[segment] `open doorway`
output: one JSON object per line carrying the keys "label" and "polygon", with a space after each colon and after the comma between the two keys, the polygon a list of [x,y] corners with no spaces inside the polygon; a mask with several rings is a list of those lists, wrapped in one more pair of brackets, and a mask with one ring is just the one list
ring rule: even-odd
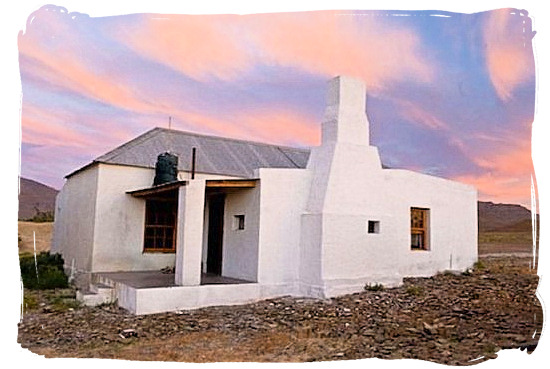
{"label": "open doorway", "polygon": [[209,206],[208,213],[208,236],[207,255],[206,272],[211,274],[222,275],[223,240],[224,218],[225,198],[225,194],[221,193],[217,194],[212,194],[209,198],[208,205]]}

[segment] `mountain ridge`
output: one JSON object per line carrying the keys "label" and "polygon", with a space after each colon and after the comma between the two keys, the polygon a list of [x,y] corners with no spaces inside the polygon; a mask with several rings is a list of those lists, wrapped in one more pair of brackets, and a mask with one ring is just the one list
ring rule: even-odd
{"label": "mountain ridge", "polygon": [[478,201],[478,224],[480,232],[507,232],[530,231],[532,230],[532,215],[530,210],[521,205],[515,204],[494,203],[489,201]]}
{"label": "mountain ridge", "polygon": [[59,191],[51,187],[32,179],[20,177],[19,198],[18,220],[27,220],[32,218],[39,213],[53,213],[55,209],[55,199]]}

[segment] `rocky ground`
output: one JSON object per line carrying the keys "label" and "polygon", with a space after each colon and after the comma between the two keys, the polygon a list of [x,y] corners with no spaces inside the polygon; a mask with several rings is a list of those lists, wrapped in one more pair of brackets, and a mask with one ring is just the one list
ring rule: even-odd
{"label": "rocky ground", "polygon": [[112,305],[91,308],[78,306],[74,300],[74,290],[48,292],[25,291],[25,308],[19,327],[19,343],[30,351],[49,357],[94,357],[138,360],[201,361],[311,361],[368,358],[414,358],[454,365],[473,363],[496,357],[499,350],[518,347],[531,351],[535,349],[542,327],[542,309],[535,295],[538,279],[536,272],[529,268],[529,258],[484,258],[472,273],[454,275],[445,273],[429,278],[408,279],[400,288],[384,289],[372,288],[363,292],[327,300],[302,299],[286,297],[240,306],[203,308],[199,310],[141,316],[134,316]]}

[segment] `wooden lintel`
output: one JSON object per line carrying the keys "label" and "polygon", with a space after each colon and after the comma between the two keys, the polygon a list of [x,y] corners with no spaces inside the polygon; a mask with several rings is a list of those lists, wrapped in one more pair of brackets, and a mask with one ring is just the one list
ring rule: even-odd
{"label": "wooden lintel", "polygon": [[242,180],[206,180],[206,188],[253,188],[257,186],[258,179],[250,179]]}

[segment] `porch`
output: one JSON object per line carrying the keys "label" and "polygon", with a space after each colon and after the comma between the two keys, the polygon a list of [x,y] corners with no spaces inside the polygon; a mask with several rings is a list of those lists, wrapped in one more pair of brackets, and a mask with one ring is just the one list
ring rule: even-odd
{"label": "porch", "polygon": [[[177,286],[174,273],[167,273],[160,271],[134,271],[132,272],[110,272],[96,273],[93,278],[94,281],[109,286],[113,286],[117,283],[127,285],[133,288],[148,288],[169,287],[173,287]],[[200,285],[238,284],[253,283],[245,280],[227,277],[209,273],[201,273]]]}
{"label": "porch", "polygon": [[[145,214],[143,255],[160,255],[164,253],[175,253],[175,273],[170,277],[159,272],[155,274],[144,273],[143,278],[139,278],[139,273],[134,275],[110,273],[109,277],[138,288],[211,285],[209,284],[237,284],[257,282],[259,201],[258,179],[210,179],[198,178],[188,181],[178,181],[125,192],[133,197],[145,201]],[[151,269],[149,265],[143,269]]]}
{"label": "porch", "polygon": [[175,284],[175,275],[171,273],[164,273],[160,271],[137,271],[135,272],[106,272],[93,274],[90,295],[80,295],[79,300],[84,302],[84,299],[96,300],[95,304],[116,302],[119,306],[134,314],[140,315],[199,308],[210,306],[244,304],[264,298],[282,295],[279,290],[267,289],[255,282],[204,273],[201,274],[201,285],[183,286]]}

